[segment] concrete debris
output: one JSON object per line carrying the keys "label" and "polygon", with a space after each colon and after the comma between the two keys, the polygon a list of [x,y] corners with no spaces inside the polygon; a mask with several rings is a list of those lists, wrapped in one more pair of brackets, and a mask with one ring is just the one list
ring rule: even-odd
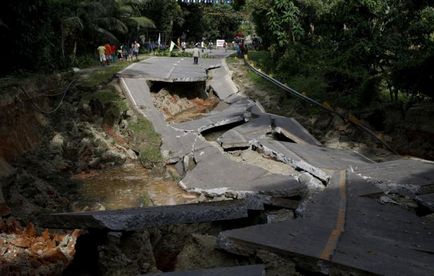
{"label": "concrete debris", "polygon": [[311,165],[290,151],[286,149],[283,143],[278,141],[267,139],[262,139],[260,140],[255,140],[251,141],[251,145],[265,155],[289,165],[297,169],[305,171],[311,174],[320,179],[324,182],[328,182],[331,176],[326,172],[322,170]]}
{"label": "concrete debris", "polygon": [[276,133],[278,133],[299,144],[308,144],[312,145],[321,146],[321,143],[315,138],[299,123],[293,118],[288,118],[271,114],[267,116],[269,116],[272,122],[273,128]]}
{"label": "concrete debris", "polygon": [[234,128],[223,134],[218,140],[223,148],[226,149],[248,147],[251,141],[265,138],[265,135],[273,132],[278,133],[297,143],[321,146],[321,143],[318,141],[304,128],[294,119],[265,113],[260,113],[262,108],[258,106],[253,113],[250,111],[253,107],[250,108],[249,112],[254,115],[251,120],[245,124]]}
{"label": "concrete debris", "polygon": [[341,169],[346,169],[352,166],[363,165],[373,162],[358,153],[347,150],[333,149],[305,144],[296,144],[287,142],[277,141],[269,139],[261,139],[259,140],[252,141],[252,145],[271,157],[290,165],[298,169],[305,171],[327,183],[331,176],[329,171]]}
{"label": "concrete debris", "polygon": [[386,203],[394,204],[398,204],[398,203],[389,197],[387,196],[381,196],[379,200],[380,203],[383,204],[388,204]]}
{"label": "concrete debris", "polygon": [[244,115],[251,106],[255,104],[254,102],[247,99],[243,99],[236,102],[232,104],[228,107],[221,111],[211,112],[202,118],[195,120],[179,124],[175,124],[173,125],[176,129],[180,129],[186,131],[194,131],[200,133],[210,129],[226,125],[245,121]]}
{"label": "concrete debris", "polygon": [[256,139],[264,138],[267,133],[271,133],[272,130],[271,125],[271,119],[265,116],[261,116],[261,117],[253,119],[246,123],[242,125],[236,127],[228,131],[216,140],[219,142],[223,149],[228,150],[226,149],[241,148],[246,148],[250,146],[251,140]]}
{"label": "concrete debris", "polygon": [[223,67],[219,67],[221,68],[213,69],[208,71],[210,79],[208,82],[208,84],[214,92],[219,98],[220,100],[224,101],[231,96],[237,93],[238,91],[237,87],[235,85],[232,81],[230,76],[227,73],[227,69]]}
{"label": "concrete debris", "polygon": [[197,163],[195,169],[187,173],[180,183],[187,191],[202,193],[213,193],[242,195],[248,193],[256,193],[273,196],[299,196],[305,192],[306,186],[302,184],[294,177],[276,174],[272,174],[262,168],[233,161],[225,157],[218,151],[205,149],[201,159],[196,159]]}
{"label": "concrete debris", "polygon": [[308,191],[313,192],[319,192],[324,190],[326,188],[325,187],[321,182],[320,180],[312,176],[311,174],[307,173],[301,173],[298,177],[299,182],[300,182],[308,187]]}

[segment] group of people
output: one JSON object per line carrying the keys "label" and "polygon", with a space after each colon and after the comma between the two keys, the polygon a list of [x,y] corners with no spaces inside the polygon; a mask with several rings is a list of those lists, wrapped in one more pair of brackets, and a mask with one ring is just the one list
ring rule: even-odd
{"label": "group of people", "polygon": [[242,57],[248,53],[248,49],[246,44],[245,44],[243,40],[242,40],[238,42],[235,42],[235,48],[238,57]]}
{"label": "group of people", "polygon": [[[141,46],[136,40],[129,47],[128,43],[121,44],[118,48],[116,45],[107,43],[96,48],[99,55],[99,60],[102,65],[107,65],[118,60],[129,60],[138,59],[139,50]],[[204,52],[205,46],[204,40],[201,42],[195,44],[193,51],[193,63],[197,65],[200,56],[200,52]],[[236,43],[236,48],[238,55],[247,53],[247,48],[242,41],[241,43]],[[181,46],[183,52],[187,47],[187,43],[182,41]],[[208,43],[208,48],[211,50],[214,46],[212,42]],[[228,46],[226,42],[224,42],[224,48],[226,52]]]}
{"label": "group of people", "polygon": [[117,59],[122,60],[132,60],[135,58],[137,61],[140,47],[140,45],[137,41],[133,41],[135,42],[131,44],[131,47],[128,46],[128,42],[123,44],[118,47],[116,45],[107,43],[96,48],[99,55],[99,60],[102,65],[108,65],[113,62],[116,62]]}

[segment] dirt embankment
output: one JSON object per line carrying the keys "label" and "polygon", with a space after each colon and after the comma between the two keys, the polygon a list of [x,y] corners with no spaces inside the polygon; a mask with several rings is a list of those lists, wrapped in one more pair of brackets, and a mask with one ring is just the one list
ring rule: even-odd
{"label": "dirt embankment", "polygon": [[[100,210],[105,207],[95,201],[77,205],[77,199],[82,199],[83,181],[71,176],[116,166],[136,166],[142,164],[149,168],[148,173],[163,173],[161,158],[158,151],[160,144],[159,136],[153,132],[152,125],[129,109],[116,81],[112,82],[113,73],[120,69],[115,67],[95,70],[80,74],[43,77],[13,83],[1,88],[0,113],[0,205],[0,261],[2,269],[0,274],[5,275],[16,273],[25,275],[31,274],[33,270],[45,274],[60,274],[71,261],[78,233],[45,231],[38,227],[38,218],[52,212],[91,210]],[[158,152],[152,156],[146,156],[142,153],[151,151]]]}

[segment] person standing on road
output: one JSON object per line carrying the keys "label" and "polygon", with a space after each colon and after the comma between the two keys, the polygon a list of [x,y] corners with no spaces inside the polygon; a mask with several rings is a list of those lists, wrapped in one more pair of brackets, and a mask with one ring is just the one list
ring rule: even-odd
{"label": "person standing on road", "polygon": [[106,46],[102,45],[97,48],[98,55],[99,53],[99,58],[101,65],[105,65],[106,64],[105,47]]}
{"label": "person standing on road", "polygon": [[200,55],[200,51],[198,47],[198,44],[195,44],[195,48],[193,50],[193,56],[194,64],[198,64],[198,60]]}
{"label": "person standing on road", "polygon": [[132,46],[133,50],[133,54],[135,57],[137,61],[138,59],[138,57],[140,45],[137,41],[135,41]]}

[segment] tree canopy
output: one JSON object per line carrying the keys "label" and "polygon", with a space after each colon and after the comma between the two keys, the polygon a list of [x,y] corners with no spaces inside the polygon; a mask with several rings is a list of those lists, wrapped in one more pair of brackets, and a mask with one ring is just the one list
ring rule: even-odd
{"label": "tree canopy", "polygon": [[392,98],[397,99],[398,92],[407,93],[414,96],[419,95],[434,96],[434,46],[434,8],[431,1],[384,0],[330,0],[326,1],[312,0],[303,1],[285,0],[248,0],[247,5],[251,19],[255,25],[256,33],[261,37],[266,49],[270,51],[274,66],[274,74],[306,93],[311,93],[324,100],[337,96],[347,106],[358,106],[369,103],[379,97],[381,91],[389,91]]}
{"label": "tree canopy", "polygon": [[[20,1],[4,0],[0,12],[0,35],[3,53],[7,53],[0,67],[0,75],[13,73],[19,71],[33,71],[46,72],[79,65],[87,60],[95,60],[95,50],[98,45],[106,43],[113,43],[117,44],[138,40],[155,41],[159,33],[163,34],[163,43],[167,43],[171,40],[177,41],[177,37],[189,41],[212,40],[223,37],[230,39],[237,30],[241,20],[239,14],[232,5],[222,4],[217,5],[195,4],[186,4],[173,0],[162,1],[158,0],[24,0]],[[241,8],[242,4],[238,2],[237,8]]]}

